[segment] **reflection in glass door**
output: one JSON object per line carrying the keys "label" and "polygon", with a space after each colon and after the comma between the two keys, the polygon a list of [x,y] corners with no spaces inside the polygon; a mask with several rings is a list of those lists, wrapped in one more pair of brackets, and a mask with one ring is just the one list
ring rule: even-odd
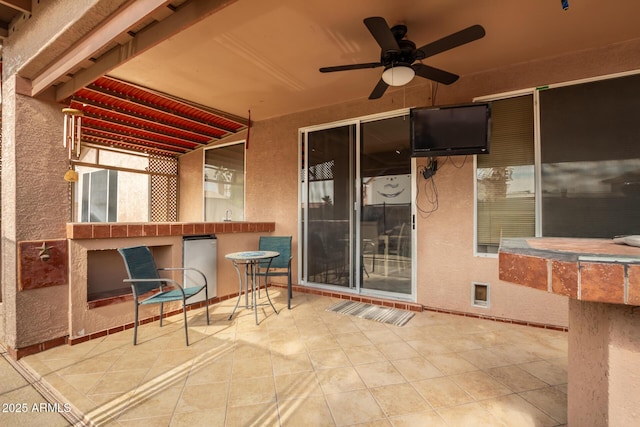
{"label": "reflection in glass door", "polygon": [[410,295],[412,291],[412,212],[411,165],[408,115],[361,123],[360,157],[361,193],[360,203],[361,281],[362,290],[389,292]]}
{"label": "reflection in glass door", "polygon": [[316,283],[352,287],[351,250],[351,236],[354,200],[353,193],[354,171],[354,158],[353,154],[356,128],[354,124],[310,132],[307,139],[307,211],[305,217],[307,222],[306,233],[306,276],[308,281]]}

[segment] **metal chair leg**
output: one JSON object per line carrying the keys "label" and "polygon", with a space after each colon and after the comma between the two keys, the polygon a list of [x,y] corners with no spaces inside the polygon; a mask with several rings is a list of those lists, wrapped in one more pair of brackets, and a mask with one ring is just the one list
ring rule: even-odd
{"label": "metal chair leg", "polygon": [[187,321],[187,315],[186,311],[187,311],[186,305],[186,301],[183,300],[183,310],[184,326],[185,332],[186,346],[189,346],[188,332]]}
{"label": "metal chair leg", "polygon": [[134,334],[133,341],[134,347],[137,343],[137,337],[138,317],[138,308],[139,306],[136,300],[135,304],[134,323]]}

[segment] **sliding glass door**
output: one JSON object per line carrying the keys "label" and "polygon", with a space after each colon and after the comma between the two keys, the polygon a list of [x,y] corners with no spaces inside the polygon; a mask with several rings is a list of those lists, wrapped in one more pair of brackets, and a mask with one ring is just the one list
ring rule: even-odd
{"label": "sliding glass door", "polygon": [[351,272],[351,241],[354,199],[353,185],[355,174],[354,151],[356,136],[356,125],[345,125],[307,133],[306,216],[305,238],[306,244],[306,276],[308,281],[344,287],[353,287],[353,280]]}
{"label": "sliding glass door", "polygon": [[361,248],[361,284],[363,290],[381,291],[408,295],[412,293],[412,232],[413,228],[412,199],[412,182],[408,115],[361,123],[360,154],[361,195],[360,202],[360,219],[359,223]]}
{"label": "sliding glass door", "polygon": [[346,288],[356,292],[387,297],[394,293],[398,298],[409,299],[413,296],[413,268],[412,255],[414,227],[412,205],[412,164],[409,148],[409,115],[403,114],[398,116],[343,124],[302,131],[301,216],[302,220],[301,239],[302,280],[306,283],[318,286]]}

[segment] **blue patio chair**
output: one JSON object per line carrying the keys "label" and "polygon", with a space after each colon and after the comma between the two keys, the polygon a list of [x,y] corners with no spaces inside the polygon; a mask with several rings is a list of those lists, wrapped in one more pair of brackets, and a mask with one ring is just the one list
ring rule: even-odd
{"label": "blue patio chair", "polygon": [[[182,301],[186,344],[189,345],[187,322],[187,300],[203,290],[205,291],[205,298],[207,325],[209,325],[209,302],[206,276],[198,270],[193,268],[157,268],[152,254],[149,248],[145,246],[138,246],[134,247],[117,249],[124,261],[129,279],[124,279],[124,283],[130,283],[132,288],[135,307],[134,333],[133,344],[137,344],[138,311],[140,305],[160,304],[160,326],[162,326],[163,318],[163,306],[164,302]],[[159,271],[174,271],[177,270],[188,270],[197,272],[196,277],[202,276],[202,285],[185,288],[174,280],[160,277]]]}
{"label": "blue patio chair", "polygon": [[[289,310],[291,308],[292,288],[291,263],[293,257],[291,252],[292,236],[261,236],[259,240],[259,251],[275,251],[281,254],[272,260],[269,267],[268,262],[260,263],[255,275],[265,277],[265,286],[267,286],[269,277],[280,276],[287,276],[287,305]],[[277,269],[280,271],[273,271]]]}

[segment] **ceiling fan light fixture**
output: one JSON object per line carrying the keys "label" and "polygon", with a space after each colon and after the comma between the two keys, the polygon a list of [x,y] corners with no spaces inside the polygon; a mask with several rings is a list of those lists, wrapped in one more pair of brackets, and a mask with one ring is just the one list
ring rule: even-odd
{"label": "ceiling fan light fixture", "polygon": [[382,79],[387,85],[392,86],[401,86],[405,85],[411,81],[414,77],[415,73],[414,69],[407,65],[399,65],[393,66],[393,65],[386,68],[382,75]]}

